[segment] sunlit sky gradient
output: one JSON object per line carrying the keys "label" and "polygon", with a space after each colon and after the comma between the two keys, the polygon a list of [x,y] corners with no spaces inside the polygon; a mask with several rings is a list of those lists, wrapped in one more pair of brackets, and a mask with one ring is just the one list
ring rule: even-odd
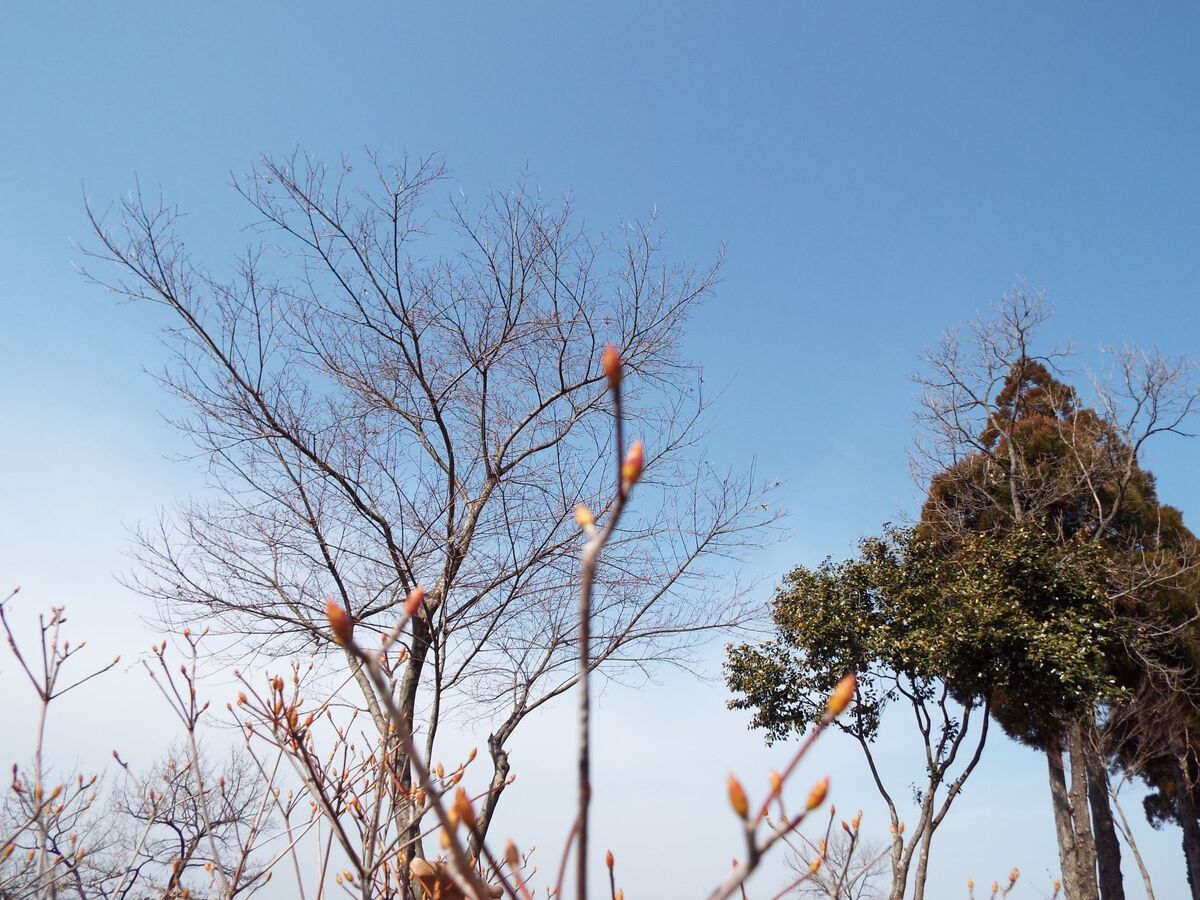
{"label": "sunlit sky gradient", "polygon": [[[856,537],[912,511],[916,493],[906,470],[915,389],[906,379],[921,348],[1019,281],[1047,289],[1059,312],[1046,338],[1075,341],[1086,364],[1102,343],[1156,345],[1169,352],[1194,352],[1200,313],[1200,7],[1193,4],[606,3],[12,3],[0,8],[0,585],[23,584],[21,615],[52,602],[68,603],[99,658],[124,652],[123,670],[85,695],[51,729],[65,758],[101,768],[114,744],[147,760],[164,714],[134,660],[154,637],[139,621],[147,607],[113,577],[128,568],[126,529],[201,486],[195,464],[167,459],[187,449],[160,418],[174,407],[139,367],[162,364],[154,311],[118,305],[76,274],[84,193],[103,206],[140,179],[182,206],[199,255],[219,268],[247,239],[248,210],[226,185],[258,155],[301,148],[328,160],[372,146],[386,160],[441,151],[465,191],[502,188],[524,169],[550,193],[571,190],[587,220],[602,228],[657,208],[675,258],[704,260],[728,246],[721,294],[699,313],[684,343],[712,386],[726,385],[711,453],[782,481],[790,535],[749,562],[769,585],[791,565],[849,551]],[[718,880],[739,844],[721,789],[730,767],[752,781],[782,757],[724,708],[723,686],[665,672],[662,685],[639,692],[613,687],[599,699],[596,844],[614,847],[629,897],[693,897]],[[1018,864],[1026,874],[1014,897],[1045,896],[1057,861],[1042,758],[997,740],[935,843],[931,897],[961,896],[967,876],[986,884]],[[570,814],[563,801],[574,731],[561,709],[534,722],[512,756],[519,777],[497,830],[537,841],[549,870]],[[865,828],[885,837],[884,819],[854,746],[831,737],[810,764],[812,778],[829,771],[839,808],[866,808]],[[1196,516],[1195,444],[1181,439],[1151,451],[1163,498]],[[1161,900],[1184,895],[1178,832],[1139,830]],[[0,661],[0,764],[28,753],[15,670]],[[920,771],[898,723],[885,750],[901,784]],[[1142,896],[1135,866],[1126,856],[1127,891]],[[770,874],[751,894],[769,896]]]}

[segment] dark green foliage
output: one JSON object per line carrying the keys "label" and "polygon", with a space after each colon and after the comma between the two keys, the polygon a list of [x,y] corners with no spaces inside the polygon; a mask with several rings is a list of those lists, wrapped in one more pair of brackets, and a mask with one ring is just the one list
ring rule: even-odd
{"label": "dark green foliage", "polygon": [[731,705],[755,711],[754,726],[764,728],[773,740],[820,718],[825,696],[843,673],[855,670],[860,678],[860,700],[843,726],[873,740],[883,708],[905,691],[928,690],[931,682],[947,682],[958,701],[970,706],[991,695],[995,712],[1011,722],[1014,732],[1036,742],[1045,716],[1070,715],[1117,690],[1112,679],[1102,672],[1101,660],[1114,639],[1113,626],[1096,585],[1097,553],[1087,545],[1058,546],[1033,529],[1019,529],[1001,536],[975,535],[964,541],[955,557],[946,557],[935,540],[904,530],[890,530],[884,537],[863,539],[857,558],[792,571],[771,603],[778,637],[762,644],[731,646],[726,667],[730,687],[740,696]]}

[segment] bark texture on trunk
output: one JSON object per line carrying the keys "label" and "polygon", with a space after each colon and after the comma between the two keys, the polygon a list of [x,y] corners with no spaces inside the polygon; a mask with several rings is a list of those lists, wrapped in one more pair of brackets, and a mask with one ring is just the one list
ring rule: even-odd
{"label": "bark texture on trunk", "polygon": [[1197,810],[1186,775],[1183,762],[1176,760],[1174,767],[1174,777],[1176,789],[1176,806],[1183,834],[1182,841],[1187,869],[1188,880],[1193,900],[1200,900],[1200,824],[1197,820]]}
{"label": "bark texture on trunk", "polygon": [[1112,805],[1119,819],[1121,834],[1132,853],[1142,878],[1147,900],[1156,900],[1149,871],[1141,854],[1119,800],[1118,791],[1112,790],[1110,784],[1110,794]]}
{"label": "bark texture on trunk", "polygon": [[904,900],[907,887],[908,867],[903,854],[904,847],[903,840],[897,830],[900,824],[893,808],[890,812],[891,817],[892,839],[891,857],[892,883],[888,896],[889,900]]}
{"label": "bark texture on trunk", "polygon": [[[1086,772],[1092,825],[1094,831],[1100,894],[1101,900],[1125,900],[1121,867],[1121,848],[1110,803],[1110,788],[1107,770],[1101,757],[1096,740],[1086,741],[1084,750],[1087,756]],[[1095,739],[1095,728],[1093,724],[1092,731]]]}
{"label": "bark texture on trunk", "polygon": [[1068,730],[1068,754],[1070,766],[1070,782],[1069,791],[1071,819],[1075,838],[1075,854],[1078,900],[1099,900],[1096,847],[1089,814],[1088,780],[1087,775],[1088,745],[1083,721],[1075,721]]}
{"label": "bark texture on trunk", "polygon": [[1080,896],[1077,872],[1077,852],[1063,757],[1060,746],[1052,746],[1045,751],[1048,765],[1048,775],[1059,855],[1062,881],[1066,900],[1075,900]]}
{"label": "bark texture on trunk", "polygon": [[1055,745],[1046,750],[1049,780],[1064,892],[1064,900],[1100,900],[1096,852],[1089,812],[1088,783],[1082,723],[1075,723],[1067,732],[1067,758],[1071,761],[1068,773],[1062,747]]}

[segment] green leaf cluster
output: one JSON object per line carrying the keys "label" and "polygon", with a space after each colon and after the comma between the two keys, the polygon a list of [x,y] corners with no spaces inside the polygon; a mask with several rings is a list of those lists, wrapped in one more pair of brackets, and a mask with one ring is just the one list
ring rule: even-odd
{"label": "green leaf cluster", "polygon": [[991,696],[993,711],[1014,735],[1036,743],[1043,738],[1042,723],[1070,715],[1117,691],[1100,662],[1116,637],[1099,578],[1103,562],[1095,548],[1086,544],[1058,544],[1033,528],[969,536],[950,557],[935,540],[906,529],[892,529],[861,541],[856,557],[791,571],[772,599],[773,640],[729,647],[726,669],[728,683],[736,696],[730,706],[754,711],[753,726],[766,729],[772,740],[819,720],[829,691],[843,673],[854,670],[860,678],[860,699],[843,726],[873,741],[885,706],[903,693],[930,692],[937,682],[948,684],[959,701],[971,705]]}

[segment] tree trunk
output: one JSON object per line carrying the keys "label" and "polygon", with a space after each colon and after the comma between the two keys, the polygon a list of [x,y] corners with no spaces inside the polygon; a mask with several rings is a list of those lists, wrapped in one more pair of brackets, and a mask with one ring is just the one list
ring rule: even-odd
{"label": "tree trunk", "polygon": [[1143,881],[1147,900],[1156,900],[1150,875],[1138,847],[1127,819],[1119,801],[1118,791],[1112,789],[1110,784],[1110,794],[1112,805],[1119,819],[1119,828],[1134,857]]}
{"label": "tree trunk", "polygon": [[1099,889],[1101,900],[1125,900],[1121,867],[1121,850],[1110,803],[1110,788],[1108,774],[1099,750],[1094,724],[1090,726],[1092,740],[1086,740],[1083,749],[1087,758],[1086,772],[1091,820],[1094,831],[1099,880]]}
{"label": "tree trunk", "polygon": [[1075,853],[1078,900],[1099,900],[1096,849],[1089,813],[1088,780],[1087,774],[1088,756],[1088,743],[1085,736],[1085,726],[1082,720],[1078,720],[1068,729],[1068,752],[1070,763],[1070,786],[1069,790],[1071,819],[1075,836]]}
{"label": "tree trunk", "polygon": [[1065,900],[1078,900],[1081,896],[1078,876],[1077,851],[1062,751],[1056,743],[1046,750],[1049,781]]}
{"label": "tree trunk", "polygon": [[930,846],[934,829],[930,824],[922,835],[915,874],[914,895],[914,900],[924,900],[924,891],[927,874]]}
{"label": "tree trunk", "polygon": [[[430,646],[431,634],[429,624],[423,617],[415,615],[411,618],[411,631],[410,654],[399,692],[397,707],[411,734],[414,726],[417,696],[423,670]],[[405,871],[414,858],[425,858],[421,838],[421,819],[410,811],[403,829],[408,843],[402,854]],[[394,771],[398,772],[403,793],[407,796],[413,789],[411,762],[397,741]]]}
{"label": "tree trunk", "polygon": [[1200,824],[1197,820],[1197,809],[1193,797],[1192,788],[1185,775],[1184,762],[1177,759],[1173,766],[1176,791],[1176,805],[1179,822],[1183,833],[1183,847],[1187,869],[1188,880],[1193,900],[1200,900]]}
{"label": "tree trunk", "polygon": [[892,881],[892,885],[888,900],[904,900],[907,888],[908,868],[908,862],[902,862],[893,864]]}

